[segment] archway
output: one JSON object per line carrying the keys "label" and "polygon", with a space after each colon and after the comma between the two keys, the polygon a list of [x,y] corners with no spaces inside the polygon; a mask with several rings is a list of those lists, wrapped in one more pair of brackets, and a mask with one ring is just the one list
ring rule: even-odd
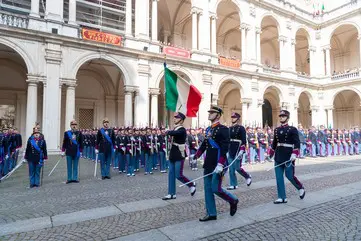
{"label": "archway", "polygon": [[276,69],[276,70],[280,69],[280,61],[279,36],[278,27],[279,25],[277,21],[271,16],[266,16],[262,19],[261,26],[262,31],[261,36],[261,61],[263,65],[267,68]]}
{"label": "archway", "polygon": [[263,126],[267,125],[273,127],[277,126],[278,120],[278,116],[280,109],[280,100],[279,91],[276,87],[270,86],[265,90],[263,98],[264,98],[264,103],[262,107],[262,114]]}
{"label": "archway", "polygon": [[309,40],[309,35],[305,29],[301,28],[296,33],[296,45],[295,50],[296,62],[295,60],[296,68],[295,66],[296,71],[299,75],[308,76],[310,75],[310,60],[309,49],[309,45],[308,38]]}
{"label": "archway", "polygon": [[331,49],[330,52],[330,56],[331,74],[334,76],[340,75],[357,72],[360,66],[360,56],[358,35],[358,31],[355,26],[351,25],[341,25],[334,31],[330,41],[330,45]]}
{"label": "archway", "polygon": [[311,106],[309,96],[304,92],[303,91],[299,97],[298,102],[299,109],[298,107],[298,124],[303,124],[301,125],[305,128],[308,128],[312,126]]}
{"label": "archway", "polygon": [[335,97],[333,103],[334,110],[333,111],[333,123],[335,128],[349,128],[359,124],[361,119],[360,97],[357,93],[351,90],[345,90],[338,93]]}
{"label": "archway", "polygon": [[[27,99],[27,78],[28,70],[24,59],[13,49],[0,43],[0,70],[1,74],[0,79],[0,126],[9,125],[16,127],[23,136],[23,141],[27,141],[26,130],[26,121]],[[37,122],[42,122],[42,88],[36,84],[37,97],[36,95],[37,102],[34,112],[37,113],[35,117]],[[33,125],[36,123],[31,123],[28,125]]]}
{"label": "archway", "polygon": [[190,0],[185,0],[181,1],[175,0],[168,0],[166,1],[159,1],[158,6],[158,39],[165,45],[170,45],[187,49],[192,49],[192,22],[191,9],[192,5]]}
{"label": "archway", "polygon": [[[75,116],[78,121],[79,119],[79,128],[86,129],[101,126],[101,121],[105,116],[109,118],[111,126],[132,126],[134,118],[134,93],[135,89],[124,85],[124,76],[121,70],[113,63],[107,60],[101,59],[94,59],[88,61],[81,66],[77,73],[77,84],[75,96]],[[125,113],[126,110],[131,113]],[[65,106],[64,101],[62,106]]]}
{"label": "archway", "polygon": [[[174,112],[167,110],[166,109],[165,96],[164,75],[163,76],[159,84],[160,94],[159,92],[158,105],[158,122],[154,125],[163,126],[167,126],[167,123],[171,128],[173,125],[173,118]],[[198,117],[192,117],[194,118],[187,117],[183,125],[187,128],[198,126],[199,120],[198,122]],[[174,72],[178,75],[178,81],[186,82],[191,83],[190,77],[183,73],[183,72],[176,70],[171,70]],[[180,93],[181,96],[186,96],[186,93]],[[154,120],[149,120],[151,121],[149,122],[154,124]],[[151,116],[155,116],[152,113]],[[151,104],[150,107],[151,113],[151,108]],[[152,103],[152,101],[149,102]],[[201,111],[203,110],[198,110]]]}
{"label": "archway", "polygon": [[217,8],[217,33],[216,38],[217,48],[217,52],[219,56],[229,58],[241,60],[242,58],[242,53],[243,49],[241,48],[243,39],[242,40],[241,32],[239,28],[241,23],[239,15],[240,11],[238,7],[231,1],[221,1]]}
{"label": "archway", "polygon": [[227,125],[231,125],[231,116],[232,112],[236,112],[240,114],[241,116],[241,121],[244,122],[246,121],[242,115],[241,93],[241,88],[239,84],[232,80],[225,80],[221,85],[219,89],[218,95],[219,97],[218,105],[223,109],[224,113],[222,117],[221,121]]}

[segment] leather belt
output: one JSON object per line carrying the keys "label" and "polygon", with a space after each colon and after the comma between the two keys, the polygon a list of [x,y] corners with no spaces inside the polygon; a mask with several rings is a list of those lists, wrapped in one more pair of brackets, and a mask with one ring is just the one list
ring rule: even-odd
{"label": "leather belt", "polygon": [[277,146],[286,147],[294,148],[294,145],[293,144],[281,143],[277,143]]}

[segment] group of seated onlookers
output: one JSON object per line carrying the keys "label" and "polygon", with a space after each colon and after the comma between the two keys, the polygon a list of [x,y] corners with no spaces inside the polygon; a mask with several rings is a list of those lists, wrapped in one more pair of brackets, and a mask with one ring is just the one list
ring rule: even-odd
{"label": "group of seated onlookers", "polygon": [[356,67],[352,68],[349,68],[342,71],[338,71],[334,70],[332,74],[332,76],[340,75],[342,74],[353,73],[358,72],[359,69]]}

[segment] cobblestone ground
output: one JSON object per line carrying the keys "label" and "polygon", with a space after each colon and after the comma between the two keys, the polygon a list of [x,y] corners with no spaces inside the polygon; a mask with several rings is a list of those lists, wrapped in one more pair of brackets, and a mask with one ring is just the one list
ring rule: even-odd
{"label": "cobblestone ground", "polygon": [[[103,181],[84,180],[81,185],[61,185],[56,183],[50,184],[48,188],[44,183],[44,187],[35,191],[36,195],[30,189],[28,195],[19,196],[24,190],[18,192],[18,199],[13,199],[15,203],[0,201],[1,213],[4,222],[9,222],[15,219],[24,219],[24,212],[30,217],[33,211],[37,215],[52,215],[59,212],[67,212],[66,206],[71,209],[83,209],[96,206],[95,203],[100,202],[104,205],[129,201],[133,201],[135,194],[140,199],[161,197],[166,189],[166,175],[156,174],[152,176],[143,175],[133,178],[119,176],[111,180]],[[163,207],[121,214],[113,216],[35,231],[0,237],[1,240],[105,240],[179,223],[196,219],[204,215],[204,200],[192,200],[190,197],[190,201],[180,203],[176,203]],[[360,181],[361,177],[356,171],[331,177],[322,177],[303,182],[308,192]],[[275,186],[242,192],[238,190],[234,192],[240,199],[240,209],[272,201],[275,197],[276,191]],[[297,175],[321,171],[338,169],[344,167],[352,167],[352,165],[345,165],[341,163],[329,163],[297,167]],[[268,177],[268,179],[275,178],[272,172],[259,171],[260,172],[251,172],[255,181]],[[221,200],[217,199],[218,213],[229,212],[229,205]],[[315,216],[319,222],[318,213],[313,213],[303,219],[296,219],[299,223],[306,222]],[[296,190],[288,185],[287,190],[288,196],[297,195]],[[283,225],[283,230],[295,229],[295,225],[288,228],[291,222]],[[187,169],[185,174],[195,176],[201,174],[192,172]],[[259,228],[260,232],[266,235],[268,231]],[[256,240],[268,240],[252,236]],[[36,196],[40,198],[40,203],[36,201]],[[229,238],[225,237],[225,240],[232,240]],[[302,240],[314,240],[313,239],[300,239]],[[80,194],[75,194],[78,190]],[[270,229],[270,233],[275,232]],[[53,194],[47,194],[48,191]],[[16,214],[16,218],[12,218]]]}
{"label": "cobblestone ground", "polygon": [[361,194],[348,197],[329,202],[276,218],[256,223],[238,228],[225,233],[220,233],[201,240],[202,241],[227,241],[232,240],[253,241],[264,240],[271,241],[288,240],[292,241],[297,240],[301,241],[310,240],[320,240],[324,241],[331,240],[361,240]]}
{"label": "cobblestone ground", "polygon": [[[72,212],[76,211],[147,199],[159,198],[165,195],[167,191],[167,174],[162,174],[156,171],[151,175],[145,176],[142,171],[134,177],[128,177],[124,174],[120,174],[113,171],[111,180],[98,180],[93,177],[94,169],[94,162],[82,158],[80,168],[80,184],[64,184],[66,179],[66,169],[65,160],[61,161],[57,168],[49,178],[48,175],[60,157],[52,157],[48,162],[44,170],[43,187],[36,189],[28,189],[27,169],[27,165],[23,165],[14,175],[0,184],[1,195],[0,198],[0,224],[26,219]],[[332,163],[302,166],[297,166],[297,175],[299,175],[348,167],[351,166],[338,162]],[[254,166],[246,166],[245,169],[251,172],[254,182],[265,180],[274,179],[274,171],[266,172],[264,166],[259,164]],[[192,171],[186,165],[184,174],[190,178],[194,178],[202,175],[202,170]],[[188,195],[188,188],[178,188],[176,193],[181,196]],[[199,181],[197,189],[202,192],[203,188],[203,182]],[[240,184],[244,185],[244,179],[239,178]]]}

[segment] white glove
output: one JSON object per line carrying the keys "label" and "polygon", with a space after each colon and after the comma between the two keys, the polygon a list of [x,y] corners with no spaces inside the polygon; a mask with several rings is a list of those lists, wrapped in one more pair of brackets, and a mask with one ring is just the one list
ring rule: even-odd
{"label": "white glove", "polygon": [[116,152],[116,149],[114,147],[113,151]]}
{"label": "white glove", "polygon": [[80,152],[80,156],[83,156],[82,153],[83,152]]}
{"label": "white glove", "polygon": [[222,164],[218,164],[215,169],[214,172],[218,174],[222,173],[223,171],[223,165]]}
{"label": "white glove", "polygon": [[65,152],[61,152],[61,156],[64,157],[65,156]]}
{"label": "white glove", "polygon": [[296,160],[297,156],[296,154],[291,154],[290,160],[292,161]]}
{"label": "white glove", "polygon": [[8,153],[5,157],[5,159],[8,159],[9,157]]}
{"label": "white glove", "polygon": [[95,149],[95,154],[98,154],[99,152],[99,150]]}

